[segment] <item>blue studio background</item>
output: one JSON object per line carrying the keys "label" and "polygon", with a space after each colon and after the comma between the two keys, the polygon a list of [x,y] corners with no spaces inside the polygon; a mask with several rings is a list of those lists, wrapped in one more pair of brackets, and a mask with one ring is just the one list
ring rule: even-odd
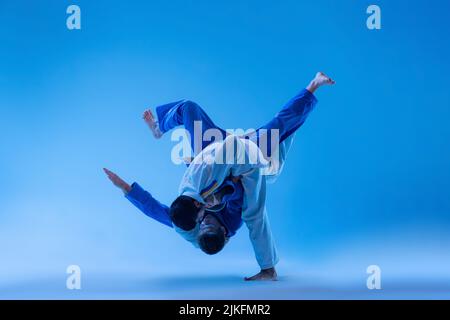
{"label": "blue studio background", "polygon": [[[244,1],[155,1],[24,1],[0,0],[0,298],[104,298],[211,298],[218,297],[271,298],[367,298],[450,297],[450,195],[450,89],[450,46],[447,21],[450,5],[448,1],[372,1],[382,9],[382,30],[370,31],[366,26],[368,1],[345,0],[289,1],[248,0]],[[246,284],[240,278],[258,271],[245,226],[220,255],[209,257],[196,250],[169,229],[138,212],[105,177],[101,167],[108,167],[130,182],[137,181],[168,205],[174,198],[185,167],[173,165],[169,156],[174,143],[168,135],[156,142],[140,118],[145,108],[187,97],[201,104],[222,128],[251,128],[266,122],[293,95],[305,86],[318,70],[326,72],[338,82],[335,87],[318,90],[319,104],[297,136],[282,177],[268,189],[268,212],[281,257],[279,271],[282,281],[275,284]],[[82,291],[69,291],[65,286],[67,265],[78,264],[82,271]],[[382,292],[366,289],[366,268],[373,263],[382,268]],[[82,30],[66,29],[66,8],[71,4],[80,5]]]}

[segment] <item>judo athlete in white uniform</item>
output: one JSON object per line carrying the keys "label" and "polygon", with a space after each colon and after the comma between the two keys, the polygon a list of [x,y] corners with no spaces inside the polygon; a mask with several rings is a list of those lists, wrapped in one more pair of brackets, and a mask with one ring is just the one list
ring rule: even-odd
{"label": "judo athlete in white uniform", "polygon": [[[333,85],[334,81],[322,73],[318,73],[308,86],[286,104],[268,124],[254,131],[241,136],[230,135],[224,130],[218,128],[198,105],[190,101],[183,100],[165,105],[156,108],[158,120],[156,120],[150,110],[144,112],[144,119],[152,131],[153,135],[158,138],[168,131],[178,126],[184,126],[191,138],[191,147],[196,155],[189,165],[184,175],[179,188],[179,197],[168,207],[154,199],[149,192],[142,189],[136,182],[130,185],[110,170],[104,169],[111,181],[125,193],[126,198],[146,215],[174,229],[184,238],[208,254],[217,254],[242,225],[246,224],[257,261],[262,271],[244,280],[277,280],[277,274],[275,268],[278,258],[265,207],[266,191],[266,183],[274,181],[281,171],[296,130],[302,125],[317,102],[314,93],[321,86],[326,84]],[[195,124],[201,120],[202,138],[207,130],[215,129],[215,140],[201,141],[199,147],[195,135]],[[276,139],[276,145],[271,144]]]}

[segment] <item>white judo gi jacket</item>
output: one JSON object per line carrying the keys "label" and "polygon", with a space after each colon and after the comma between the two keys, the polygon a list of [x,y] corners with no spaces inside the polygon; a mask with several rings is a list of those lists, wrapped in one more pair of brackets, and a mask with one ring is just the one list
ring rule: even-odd
{"label": "white judo gi jacket", "polygon": [[[274,182],[282,170],[287,153],[292,143],[293,135],[282,142],[273,154],[271,159],[266,159],[256,144],[250,140],[231,135],[224,140],[213,143],[208,146],[192,160],[183,177],[179,189],[179,195],[188,196],[204,204],[207,197],[212,194],[223,182],[228,176],[241,177],[241,182],[244,189],[244,195],[242,211],[242,219],[248,228],[250,240],[253,247],[256,259],[261,269],[267,269],[275,266],[279,260],[272,234],[265,206],[266,196],[266,183]],[[197,236],[199,231],[199,223],[192,231],[185,231],[175,226],[176,231],[198,248]]]}

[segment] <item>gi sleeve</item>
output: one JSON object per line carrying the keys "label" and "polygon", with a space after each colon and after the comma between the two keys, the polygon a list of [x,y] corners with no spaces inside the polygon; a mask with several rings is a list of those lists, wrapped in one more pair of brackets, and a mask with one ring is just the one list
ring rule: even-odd
{"label": "gi sleeve", "polygon": [[224,179],[229,175],[240,176],[244,191],[244,198],[242,218],[249,230],[249,235],[258,263],[262,269],[272,268],[278,262],[278,258],[265,208],[266,186],[265,177],[261,175],[261,169],[268,165],[259,149],[253,142],[233,136],[228,136],[225,141],[214,146],[215,150],[209,154],[214,155],[208,158],[199,158],[201,154],[195,158],[186,172],[180,186],[180,194],[189,196],[201,202],[219,186],[223,183]]}
{"label": "gi sleeve", "polygon": [[278,262],[279,258],[277,252],[274,242],[265,206],[266,192],[266,184],[265,177],[261,175],[260,169],[256,168],[242,176],[241,180],[244,190],[244,200],[242,218],[246,225],[249,231],[249,235],[254,251],[256,259],[261,269],[266,269],[274,267]]}
{"label": "gi sleeve", "polygon": [[200,228],[200,225],[197,223],[195,228],[193,230],[187,231],[181,229],[174,225],[174,228],[177,233],[187,241],[191,243],[195,248],[199,248],[199,245],[197,239]]}
{"label": "gi sleeve", "polygon": [[124,196],[135,206],[146,215],[169,227],[173,227],[172,222],[169,215],[169,207],[163,204],[158,201],[148,192],[143,189],[139,184],[135,182],[132,185],[131,191]]}

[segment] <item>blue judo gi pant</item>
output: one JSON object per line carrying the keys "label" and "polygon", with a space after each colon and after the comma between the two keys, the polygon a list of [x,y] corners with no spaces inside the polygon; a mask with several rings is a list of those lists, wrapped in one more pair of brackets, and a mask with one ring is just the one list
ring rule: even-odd
{"label": "blue judo gi pant", "polygon": [[[260,135],[265,134],[271,135],[271,129],[279,129],[278,137],[281,143],[290,136],[302,125],[317,102],[313,94],[305,89],[292,98],[275,116],[272,120],[249,135],[249,139],[253,139],[260,140]],[[210,118],[202,108],[192,101],[184,100],[163,105],[156,108],[159,125],[160,130],[164,133],[178,126],[184,126],[186,130],[190,133],[192,150],[196,153],[194,149],[194,127],[195,121],[202,121],[202,137],[207,129],[216,129],[220,131],[225,139],[226,135],[226,131],[218,127]],[[125,197],[146,215],[172,228],[172,222],[169,215],[169,207],[159,202],[148,192],[143,189],[137,182],[132,184],[132,189]],[[221,220],[228,230],[228,236],[233,236],[242,224],[241,217],[243,198],[243,189],[239,180],[237,183],[228,178],[223,184],[233,186],[234,190],[233,194],[224,197],[227,205],[220,214]],[[207,147],[212,141],[203,141],[202,138],[201,149]]]}
{"label": "blue judo gi pant", "polygon": [[[156,109],[160,131],[164,133],[178,126],[184,126],[190,135],[190,143],[195,155],[214,141],[204,141],[201,138],[201,150],[195,150],[194,125],[196,121],[201,121],[201,133],[202,137],[207,129],[215,129],[221,132],[223,140],[226,138],[227,132],[216,125],[202,108],[197,104],[189,100],[182,100],[175,102],[159,106]],[[272,130],[278,130],[278,142],[281,143],[296,131],[305,121],[307,117],[317,103],[317,98],[309,91],[304,89],[283,106],[283,107],[275,116],[272,120],[260,128],[256,129],[254,133],[247,133],[244,137],[254,140],[259,145],[263,134],[268,136],[263,141],[271,141],[273,132]],[[270,143],[268,153],[270,156]]]}

